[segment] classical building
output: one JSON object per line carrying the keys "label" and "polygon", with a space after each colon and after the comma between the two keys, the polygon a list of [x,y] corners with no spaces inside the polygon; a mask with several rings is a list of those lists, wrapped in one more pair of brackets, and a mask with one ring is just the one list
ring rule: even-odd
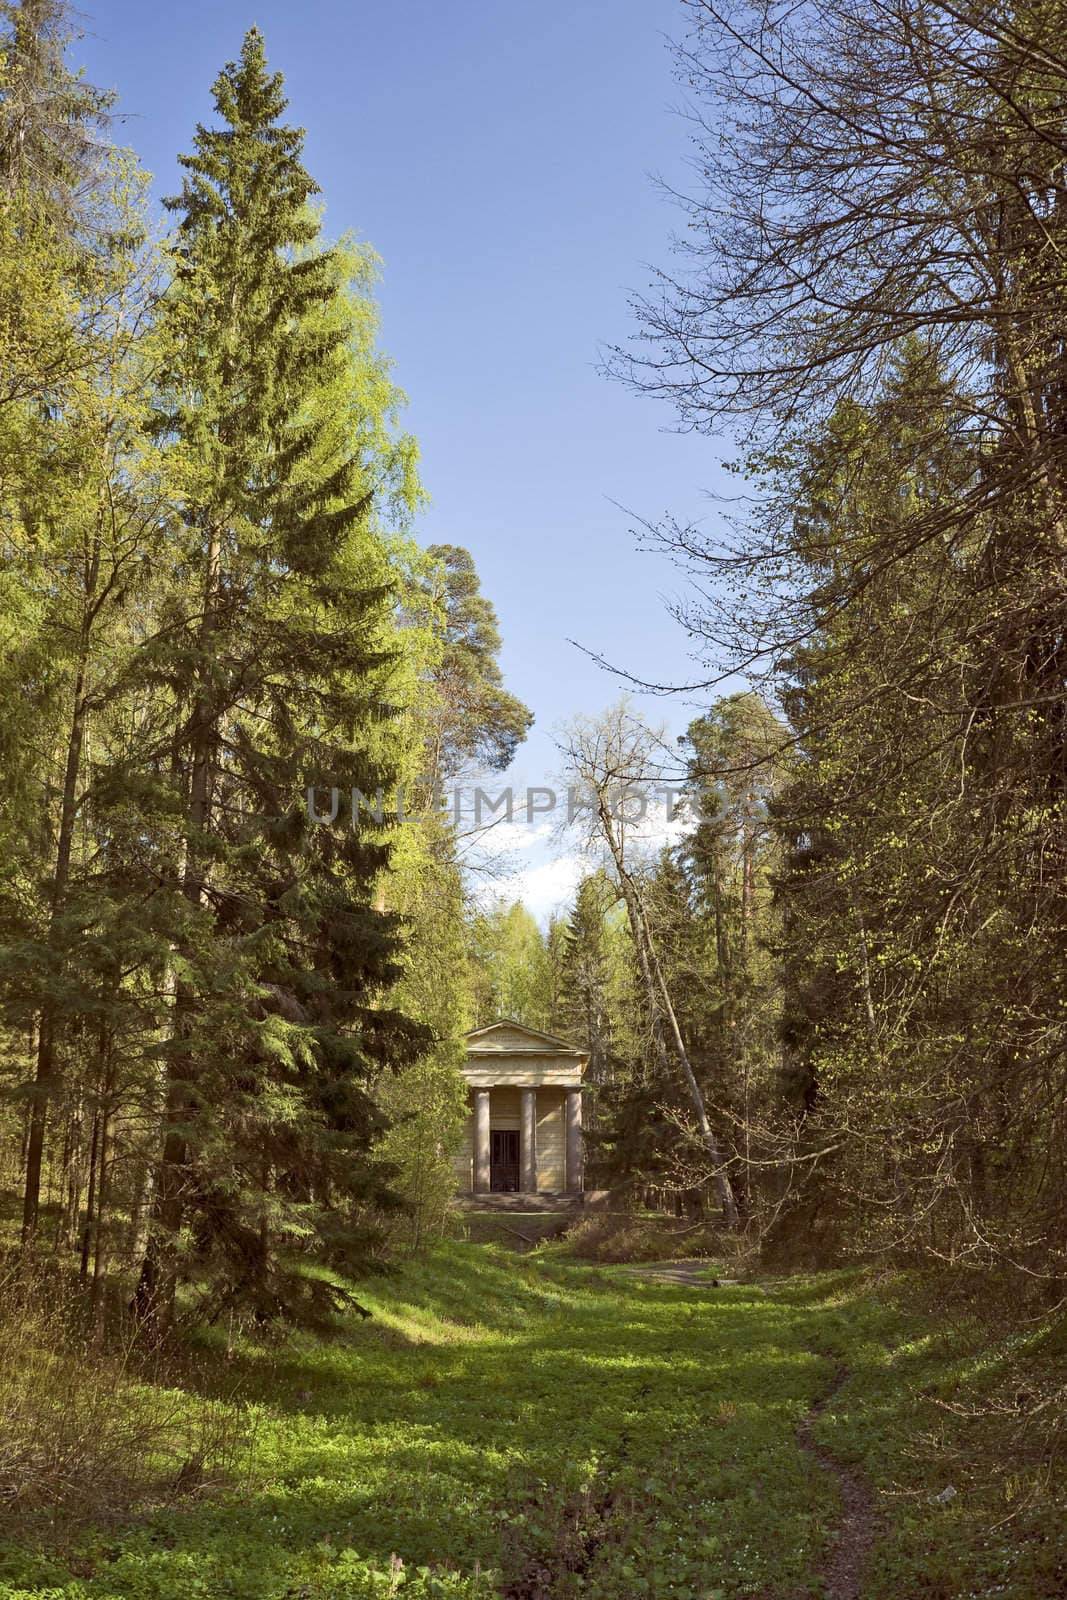
{"label": "classical building", "polygon": [[583,1189],[582,1120],[582,1079],[589,1054],[559,1039],[505,1019],[467,1033],[467,1056],[463,1072],[469,1087],[470,1107],[462,1149],[455,1160],[459,1189],[469,1193],[506,1192],[581,1194]]}

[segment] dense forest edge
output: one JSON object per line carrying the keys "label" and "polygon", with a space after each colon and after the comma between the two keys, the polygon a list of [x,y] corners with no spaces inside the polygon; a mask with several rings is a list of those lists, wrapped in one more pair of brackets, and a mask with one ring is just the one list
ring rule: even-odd
{"label": "dense forest edge", "polygon": [[[503,681],[499,618],[465,547],[419,542],[427,496],[375,301],[379,259],[355,233],[332,239],[283,87],[256,27],[213,82],[213,119],[190,130],[179,190],[156,216],[146,175],[117,138],[114,98],[77,71],[77,18],[64,0],[0,3],[0,1576],[9,1596],[345,1596],[846,1596],[856,1576],[833,1542],[853,1494],[865,1597],[1062,1594],[1067,1300],[1066,500],[1067,7],[827,0],[783,10],[758,0],[683,0],[675,63],[686,106],[693,180],[671,262],[633,305],[636,336],[607,355],[608,372],[731,456],[735,498],[707,524],[640,529],[678,568],[694,681],[650,685],[630,663],[609,663],[622,695],[555,732],[569,844],[585,865],[571,903],[541,924],[521,902],[493,896],[493,857],[441,797],[506,775],[534,717]],[[456,1211],[456,1159],[467,1113],[464,1033],[504,1016],[587,1049],[584,1170],[599,1207],[530,1235]],[[640,708],[681,689],[698,710],[679,739]],[[624,1270],[674,1257],[709,1264],[673,1281]]]}

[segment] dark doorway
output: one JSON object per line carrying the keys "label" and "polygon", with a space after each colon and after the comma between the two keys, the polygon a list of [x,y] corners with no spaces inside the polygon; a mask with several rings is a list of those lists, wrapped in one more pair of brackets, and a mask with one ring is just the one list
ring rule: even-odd
{"label": "dark doorway", "polygon": [[520,1137],[519,1131],[492,1130],[490,1137],[490,1152],[491,1160],[490,1189],[494,1192],[518,1192],[519,1186]]}

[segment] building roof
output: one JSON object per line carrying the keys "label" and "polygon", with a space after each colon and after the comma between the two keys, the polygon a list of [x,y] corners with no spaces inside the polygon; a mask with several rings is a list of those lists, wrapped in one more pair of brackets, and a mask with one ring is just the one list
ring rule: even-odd
{"label": "building roof", "polygon": [[468,1055],[514,1055],[559,1056],[583,1061],[587,1060],[588,1052],[555,1036],[529,1028],[513,1019],[502,1018],[490,1024],[469,1031],[465,1036]]}

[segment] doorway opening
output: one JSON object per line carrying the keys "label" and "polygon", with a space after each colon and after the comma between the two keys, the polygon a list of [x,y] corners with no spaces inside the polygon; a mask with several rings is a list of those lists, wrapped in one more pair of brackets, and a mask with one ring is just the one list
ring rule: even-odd
{"label": "doorway opening", "polygon": [[492,1130],[490,1137],[490,1188],[492,1192],[519,1192],[520,1135],[517,1130]]}

